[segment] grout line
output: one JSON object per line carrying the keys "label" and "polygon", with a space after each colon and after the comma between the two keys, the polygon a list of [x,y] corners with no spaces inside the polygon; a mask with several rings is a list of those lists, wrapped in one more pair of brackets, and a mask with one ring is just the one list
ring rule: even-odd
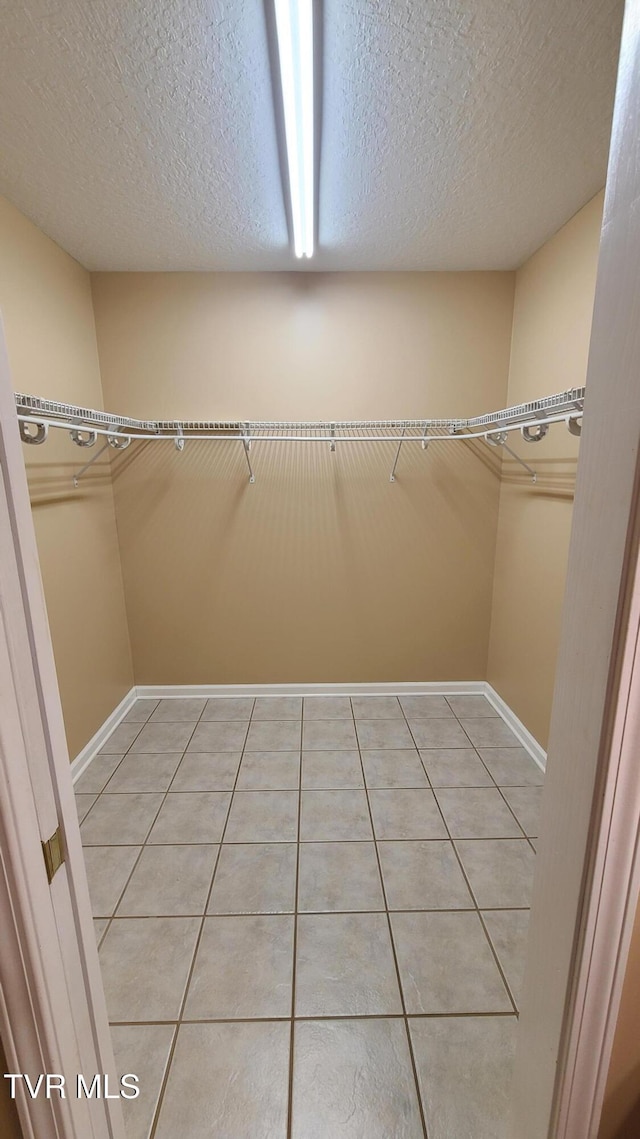
{"label": "grout line", "polygon": [[[418,1106],[424,1137],[428,1139],[428,1135],[423,1101],[417,1071],[417,1067],[409,1025],[405,999],[389,911],[385,884],[377,841],[366,778],[359,739],[357,735],[357,724],[354,714],[354,727],[358,741],[358,752],[361,765],[368,811],[385,910],[388,931],[402,1010],[402,1018],[404,1023]],[[351,703],[353,713],[353,701]]]}
{"label": "grout line", "polygon": [[[215,860],[208,893],[205,902],[199,931],[195,943],[190,966],[187,976],[180,1007],[176,1030],[174,1034],[160,1088],[151,1126],[148,1132],[148,1139],[154,1139],[156,1132],[177,1044],[181,1020],[184,1010],[199,948],[202,937],[211,892],[222,848],[222,841],[231,809],[233,798],[233,791],[230,796],[222,831]],[[205,702],[202,712],[195,725],[183,754],[183,760],[186,751],[207,706]],[[236,783],[238,777],[242,756],[236,772]],[[248,733],[248,727],[245,736],[245,744]]]}
{"label": "grout line", "polygon": [[[495,786],[499,790],[536,790],[535,786],[524,784],[520,785],[476,784],[411,784],[377,785],[369,783],[368,790],[418,790],[431,789],[435,791],[444,790],[487,790]],[[233,788],[221,785],[214,787],[195,787],[175,789],[171,788],[171,794],[229,793]],[[80,793],[98,796],[104,793],[111,795],[152,794],[165,793],[163,788],[134,789],[121,791],[110,791],[106,788],[101,792]],[[304,787],[307,792],[334,790],[342,791],[363,790],[363,784],[338,786],[334,784],[320,787]],[[235,789],[237,794],[259,791],[296,791],[297,787],[283,786],[281,787],[240,787]],[[295,754],[289,749],[285,751],[272,753],[278,755]],[[135,755],[152,754],[166,755],[170,753],[134,753]],[[182,755],[178,767],[187,755]],[[259,753],[245,752],[246,756]],[[234,752],[220,754],[234,755]],[[193,753],[189,755],[209,753]]]}
{"label": "grout line", "polygon": [[[245,910],[203,913],[174,913],[128,914],[114,915],[114,919],[120,921],[141,921],[163,919],[203,918],[203,916],[220,918],[239,917],[254,918],[258,916],[295,916],[295,909],[289,910]],[[388,912],[393,914],[442,913],[471,913],[477,908],[474,903],[466,907],[461,906],[449,907],[389,907]],[[353,909],[298,910],[298,916],[325,916],[335,914],[352,914],[356,916],[363,914],[377,914],[387,912],[385,906],[379,908]],[[486,906],[481,909],[487,912],[529,912],[530,906]],[[103,915],[92,915],[95,921],[108,921],[113,919]],[[442,842],[449,841],[443,838]]]}
{"label": "grout line", "polygon": [[302,742],[304,731],[304,698],[301,702],[300,737],[300,747],[298,777],[298,799],[296,853],[294,908],[292,976],[291,1003],[290,1047],[289,1062],[287,1112],[287,1139],[291,1139],[293,1124],[294,1049],[295,1045],[294,1035],[297,965],[297,952],[299,897],[300,848],[302,796]]}
{"label": "grout line", "polygon": [[[215,1018],[203,1019],[183,1018],[180,1022],[169,1020],[119,1021],[110,1021],[110,1027],[132,1027],[158,1025],[173,1025],[177,1028],[182,1025],[258,1023],[290,1023],[291,1017],[270,1016],[264,1017]],[[479,1018],[490,1019],[494,1018],[517,1019],[512,1011],[468,1012],[409,1013],[406,1019],[411,1020],[470,1019]],[[374,1014],[344,1014],[301,1016],[295,1018],[296,1023],[324,1021],[349,1021],[406,1020],[402,1013],[376,1013]]]}
{"label": "grout line", "polygon": [[[219,845],[217,842],[153,842],[139,840],[115,843],[95,842],[82,844],[83,849],[93,849],[103,847],[121,847],[147,845],[151,847]],[[251,841],[245,838],[240,840],[225,840],[227,846],[248,845],[295,845],[295,839],[278,840],[259,838]],[[467,843],[480,842],[499,842],[530,841],[518,836],[489,836],[479,838],[467,838],[459,837],[453,840]],[[322,844],[339,842],[356,844],[373,840],[358,838],[327,839],[314,838],[301,841],[301,845]],[[447,840],[446,835],[433,838],[398,838],[394,839],[378,838],[379,843],[441,842]],[[210,794],[231,794],[231,792],[213,792]],[[430,790],[430,788],[422,787],[417,790]],[[394,790],[402,791],[407,789],[402,787]],[[365,787],[353,790],[364,791]],[[208,791],[194,794],[209,794]],[[277,793],[293,793],[290,791]],[[269,792],[255,792],[260,794]],[[535,839],[537,835],[530,838]]]}

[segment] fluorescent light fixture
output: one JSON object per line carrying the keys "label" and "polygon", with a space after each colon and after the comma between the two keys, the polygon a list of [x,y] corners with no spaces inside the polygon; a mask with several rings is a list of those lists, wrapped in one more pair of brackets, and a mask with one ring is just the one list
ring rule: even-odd
{"label": "fluorescent light fixture", "polygon": [[314,249],[314,87],[313,0],[275,0],[276,28],[283,101],[294,249],[296,258],[312,257]]}

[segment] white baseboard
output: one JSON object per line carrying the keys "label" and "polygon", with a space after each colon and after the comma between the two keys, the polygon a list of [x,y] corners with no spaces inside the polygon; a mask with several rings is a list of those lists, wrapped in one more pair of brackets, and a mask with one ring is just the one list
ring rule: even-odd
{"label": "white baseboard", "polygon": [[487,681],[484,686],[484,694],[495,709],[517,737],[521,745],[541,769],[545,772],[547,756],[545,751],[511,709]]}
{"label": "white baseboard", "polygon": [[167,698],[204,697],[208,698],[238,696],[281,696],[394,695],[433,694],[451,695],[484,693],[486,685],[481,681],[455,682],[397,682],[272,684],[168,685],[145,685],[137,687],[138,698]]}
{"label": "white baseboard", "polygon": [[71,764],[72,780],[77,781],[137,699],[164,699],[194,697],[274,696],[399,695],[484,695],[512,730],[521,744],[541,769],[545,769],[546,753],[491,685],[484,681],[458,681],[454,682],[396,682],[300,684],[144,685],[133,687]]}
{"label": "white baseboard", "polygon": [[132,687],[123,699],[71,763],[71,769],[72,781],[75,783],[88,766],[133,705],[138,697],[136,688]]}

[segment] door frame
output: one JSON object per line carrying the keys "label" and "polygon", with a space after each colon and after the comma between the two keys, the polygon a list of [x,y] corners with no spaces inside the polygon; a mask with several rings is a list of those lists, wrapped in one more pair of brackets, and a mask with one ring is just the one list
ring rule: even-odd
{"label": "door frame", "polygon": [[585,405],[550,736],[511,1108],[513,1139],[596,1139],[639,888],[640,790],[640,565],[640,0],[627,0],[624,16],[587,373]]}
{"label": "door frame", "polygon": [[[30,1139],[125,1139],[121,1101],[76,1099],[76,1076],[110,1075],[111,1088],[118,1087],[88,890],[52,648],[39,569],[38,556],[4,334],[0,323],[0,622],[0,926],[3,944],[0,959],[0,1031],[10,1072],[29,1074],[32,1080],[40,1074],[64,1074],[66,1099],[55,1093],[48,1100],[42,1092],[31,1099],[22,1080],[17,1081],[16,1105],[23,1134]],[[60,826],[65,859],[49,881],[42,845]]]}

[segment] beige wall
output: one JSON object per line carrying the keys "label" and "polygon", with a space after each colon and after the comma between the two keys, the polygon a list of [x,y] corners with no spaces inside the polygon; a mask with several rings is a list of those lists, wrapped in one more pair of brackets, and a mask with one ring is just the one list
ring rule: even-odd
{"label": "beige wall", "polygon": [[[146,683],[292,682],[475,679],[485,677],[499,486],[494,454],[480,445],[448,444],[404,448],[396,484],[388,482],[394,444],[345,448],[330,456],[327,446],[256,445],[252,453],[258,481],[249,486],[241,446],[190,444],[181,455],[168,443],[127,451],[113,477],[136,682]],[[104,396],[110,409],[138,416],[193,418],[286,418],[468,415],[505,404],[514,279],[510,273],[402,274],[96,274],[92,282]]]}
{"label": "beige wall", "polygon": [[[75,492],[70,475],[89,455],[55,432],[45,446],[24,448],[44,585],[70,753],[74,757],[131,687],[132,675],[112,492],[107,466],[91,485]],[[103,406],[89,274],[5,200],[0,198],[0,309],[3,317],[14,386],[19,391],[90,406]]]}
{"label": "beige wall", "polygon": [[[572,513],[578,443],[563,426],[553,428],[540,444],[515,443],[515,448],[539,473],[537,486],[532,486],[512,461],[503,462],[488,673],[488,679],[542,745],[547,745]],[[516,281],[508,401],[514,404],[577,386],[585,383],[603,202],[602,193],[585,206],[517,272]]]}
{"label": "beige wall", "polygon": [[[404,448],[396,484],[388,483],[393,444],[337,450],[282,444],[253,448],[257,482],[249,487],[240,446],[190,444],[182,456],[163,443],[115,459],[113,481],[136,682],[143,683],[489,679],[541,742],[546,744],[578,444],[560,427],[540,445],[517,447],[541,472],[534,489],[511,462],[504,463],[501,493],[494,454],[480,444]],[[528,261],[515,277],[508,273],[422,274],[99,274],[89,275],[6,202],[0,202],[0,294],[16,388],[99,407],[138,416],[194,418],[344,418],[473,414],[584,382],[602,201],[599,195]],[[43,449],[25,449],[46,592],[71,753],[75,754],[121,698],[132,681],[111,480],[103,464],[77,492],[69,477],[87,456],[58,434]]]}

